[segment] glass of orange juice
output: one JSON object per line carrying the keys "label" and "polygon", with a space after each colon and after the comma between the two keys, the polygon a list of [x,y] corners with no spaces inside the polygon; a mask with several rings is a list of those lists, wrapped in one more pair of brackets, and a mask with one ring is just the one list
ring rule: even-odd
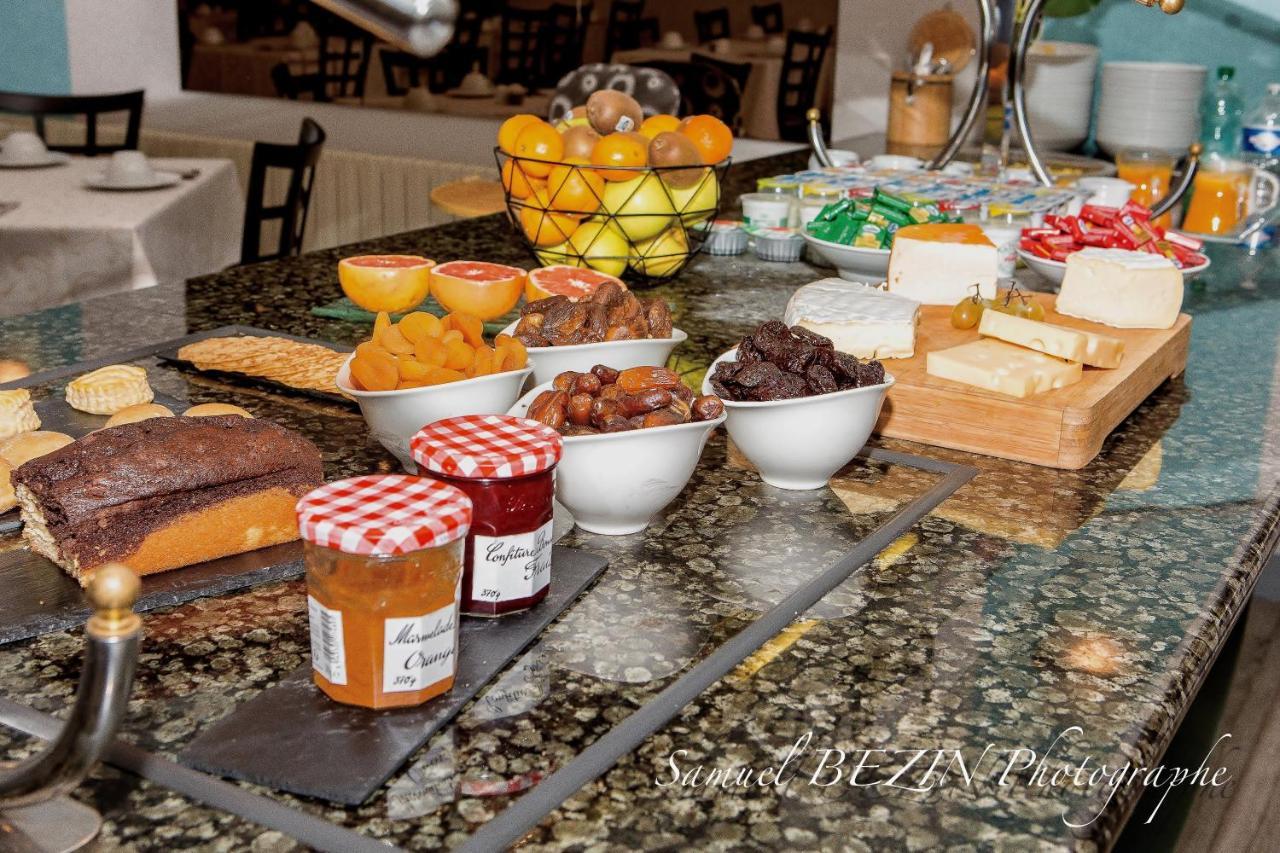
{"label": "glass of orange juice", "polygon": [[1246,213],[1246,200],[1250,179],[1250,172],[1245,163],[1219,158],[1214,158],[1202,162],[1193,183],[1193,195],[1182,225],[1185,230],[1201,233],[1218,234],[1231,231]]}
{"label": "glass of orange juice", "polygon": [[[1147,150],[1123,150],[1116,155],[1117,177],[1134,185],[1131,200],[1149,207],[1167,195],[1171,186],[1175,158],[1167,153]],[[1152,222],[1166,228],[1172,225],[1171,214],[1167,213]]]}

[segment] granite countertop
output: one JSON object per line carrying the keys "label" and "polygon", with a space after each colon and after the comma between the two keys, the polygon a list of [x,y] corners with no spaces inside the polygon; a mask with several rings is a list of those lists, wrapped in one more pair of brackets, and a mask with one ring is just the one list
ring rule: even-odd
{"label": "granite countertop", "polygon": [[[1105,849],[1114,841],[1140,789],[998,783],[1011,749],[1047,750],[1068,727],[1081,727],[1054,748],[1055,757],[1092,765],[1156,764],[1250,593],[1280,526],[1280,280],[1275,259],[1214,248],[1212,269],[1189,290],[1184,309],[1195,315],[1188,372],[1160,388],[1114,432],[1098,459],[1080,471],[1060,471],[893,441],[881,446],[975,465],[977,477],[614,768],[571,798],[525,841],[526,849],[747,848]],[[416,850],[455,845],[547,773],[564,764],[793,588],[836,561],[894,511],[933,485],[934,476],[900,465],[855,461],[820,492],[792,493],[771,489],[716,435],[689,487],[645,533],[616,539],[574,531],[563,543],[605,554],[611,564],[598,583],[379,793],[358,809],[252,789],[368,835]],[[336,259],[369,250],[530,264],[500,218],[464,222],[0,321],[0,357],[27,359],[38,370],[236,322],[355,344],[368,328],[308,313],[337,296]],[[123,737],[171,758],[207,726],[304,663],[309,649],[303,586],[296,580],[146,614],[145,644]],[[679,369],[694,376],[755,323],[780,314],[793,288],[827,273],[806,264],[768,264],[745,257],[697,259],[680,278],[659,288],[691,338],[677,353]],[[107,815],[104,842],[136,849],[290,849],[282,835],[105,767],[78,791]],[[155,386],[199,400],[231,400],[307,434],[322,447],[329,478],[393,466],[354,410],[217,382],[146,361]],[[73,629],[0,648],[0,694],[45,711],[62,713],[75,689],[83,634]],[[970,785],[951,779],[927,792],[847,784],[862,750],[961,750],[970,768],[988,746],[995,753]],[[804,773],[787,787],[670,785],[672,754],[680,770],[777,766],[808,732],[810,748],[794,765]],[[792,155],[735,167],[728,195],[800,162]],[[844,777],[831,787],[807,784],[825,749],[845,750]],[[907,760],[871,754],[883,779]],[[6,758],[31,747],[29,740],[3,735]]]}

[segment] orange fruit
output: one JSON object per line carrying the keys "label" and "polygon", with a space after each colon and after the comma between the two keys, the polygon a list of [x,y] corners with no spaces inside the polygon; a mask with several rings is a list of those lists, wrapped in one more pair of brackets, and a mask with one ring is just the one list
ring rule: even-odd
{"label": "orange fruit", "polygon": [[[615,132],[601,138],[592,151],[591,162],[595,167],[644,167],[647,162],[648,139],[639,132]],[[638,171],[613,168],[598,168],[599,173],[606,181],[622,181],[632,179],[638,175]]]}
{"label": "orange fruit", "polygon": [[523,168],[519,165],[515,159],[509,159],[502,165],[501,178],[503,186],[514,198],[523,199],[531,195],[533,191],[533,184]]}
{"label": "orange fruit", "polygon": [[591,269],[565,265],[552,265],[533,270],[528,274],[525,290],[526,300],[530,302],[556,295],[563,295],[574,301],[590,297],[601,284],[608,281],[616,284],[623,289],[627,289],[625,284],[617,277]]}
{"label": "orange fruit", "polygon": [[535,189],[534,193],[528,201],[528,205],[520,209],[519,219],[525,234],[535,246],[550,246],[565,242],[577,228],[578,217],[571,214],[549,212],[545,190]]}
{"label": "orange fruit", "polygon": [[604,179],[592,169],[588,168],[585,160],[577,160],[552,167],[547,180],[547,196],[552,210],[585,214],[595,212],[600,206],[604,190]]}
{"label": "orange fruit", "polygon": [[405,255],[367,255],[342,259],[337,268],[342,291],[358,306],[372,312],[399,313],[413,308],[425,299],[429,290],[429,271],[435,262],[419,256]]}
{"label": "orange fruit", "polygon": [[527,176],[535,178],[546,177],[554,164],[563,157],[563,141],[560,134],[550,124],[540,119],[528,123],[521,129],[516,137],[514,154],[521,159],[520,165]]}
{"label": "orange fruit", "polygon": [[538,116],[530,114],[519,114],[506,119],[499,129],[497,136],[498,147],[509,154],[515,153],[515,146],[517,135],[531,122],[541,121]]}
{"label": "orange fruit", "polygon": [[654,139],[660,132],[673,132],[679,129],[681,122],[680,118],[667,114],[658,114],[646,118],[637,131],[650,140]]}
{"label": "orange fruit", "polygon": [[[457,313],[451,315],[451,328],[459,328],[463,315],[472,315],[468,320],[475,320],[477,328],[481,321],[496,318],[510,311],[518,301],[525,282],[525,271],[515,267],[485,262],[458,260],[439,265],[432,269],[430,276],[432,294],[446,310]],[[466,338],[470,326],[465,326],[461,330]]]}
{"label": "orange fruit", "polygon": [[719,163],[730,155],[733,143],[733,133],[726,124],[713,116],[707,115],[696,115],[685,119],[679,126],[679,131],[689,138],[698,150],[705,164],[709,165]]}

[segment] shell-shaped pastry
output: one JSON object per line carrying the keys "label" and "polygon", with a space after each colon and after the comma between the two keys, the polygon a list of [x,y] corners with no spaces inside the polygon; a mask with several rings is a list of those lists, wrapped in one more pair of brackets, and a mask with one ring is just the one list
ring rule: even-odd
{"label": "shell-shaped pastry", "polygon": [[0,391],[0,442],[16,435],[38,429],[42,422],[34,409],[27,389],[14,389],[16,390]]}
{"label": "shell-shaped pastry", "polygon": [[93,414],[110,415],[130,406],[151,402],[154,396],[143,368],[131,365],[110,365],[73,379],[66,387],[66,401],[73,408]]}

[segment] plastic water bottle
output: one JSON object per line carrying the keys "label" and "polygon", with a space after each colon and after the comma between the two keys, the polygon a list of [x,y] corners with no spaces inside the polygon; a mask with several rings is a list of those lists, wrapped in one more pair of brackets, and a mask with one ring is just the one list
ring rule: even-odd
{"label": "plastic water bottle", "polygon": [[1243,100],[1234,79],[1235,69],[1230,66],[1220,66],[1217,70],[1217,80],[1207,91],[1201,107],[1202,125],[1201,141],[1204,146],[1204,155],[1226,158],[1236,158],[1240,152],[1241,118],[1243,112]]}
{"label": "plastic water bottle", "polygon": [[1273,83],[1267,85],[1267,94],[1256,107],[1245,116],[1241,135],[1241,151],[1246,162],[1280,175],[1280,83]]}

